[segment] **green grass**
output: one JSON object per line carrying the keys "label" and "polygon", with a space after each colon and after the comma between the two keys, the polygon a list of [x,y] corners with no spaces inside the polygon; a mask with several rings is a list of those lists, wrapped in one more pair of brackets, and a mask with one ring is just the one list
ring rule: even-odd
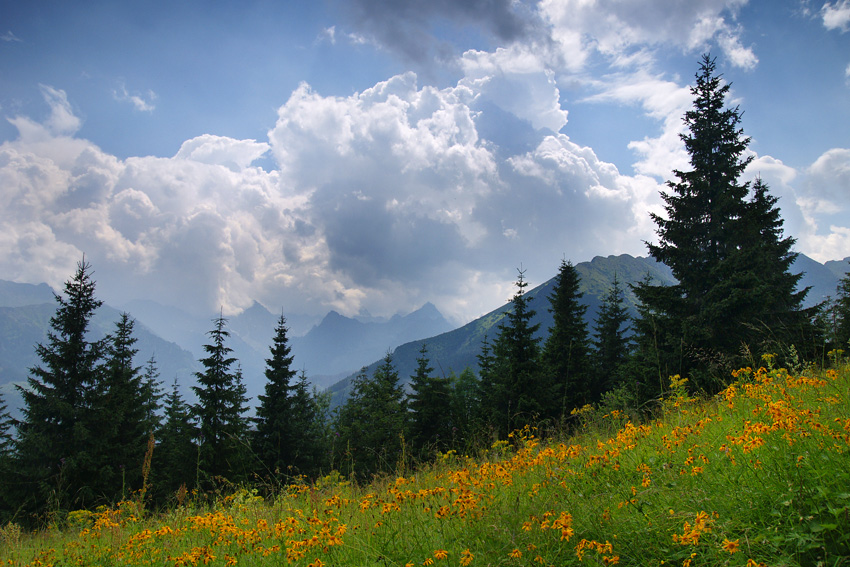
{"label": "green grass", "polygon": [[0,565],[332,565],[336,566],[473,565],[843,565],[850,562],[850,369],[841,363],[836,370],[804,372],[793,376],[778,368],[739,371],[734,384],[713,399],[695,400],[686,395],[685,382],[674,378],[658,419],[637,425],[618,412],[581,409],[582,430],[571,438],[540,441],[529,427],[474,458],[448,453],[413,476],[380,479],[369,485],[356,486],[332,475],[312,486],[293,486],[270,502],[244,490],[210,503],[189,497],[183,505],[163,514],[145,513],[138,504],[125,503],[114,510],[72,513],[63,525],[27,535],[9,524],[0,531]]}

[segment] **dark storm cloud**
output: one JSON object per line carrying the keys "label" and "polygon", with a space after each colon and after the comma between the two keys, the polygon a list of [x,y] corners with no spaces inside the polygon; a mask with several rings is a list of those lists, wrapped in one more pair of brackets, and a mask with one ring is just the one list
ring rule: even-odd
{"label": "dark storm cloud", "polygon": [[404,0],[396,2],[386,2],[382,0],[356,0],[348,3],[339,3],[341,10],[363,34],[373,37],[385,47],[401,53],[408,58],[419,63],[425,62],[434,57],[445,60],[452,55],[453,48],[440,40],[438,27],[447,25],[455,27],[473,26],[481,29],[484,34],[503,42],[509,42],[526,38],[541,26],[535,8],[536,2],[515,2],[511,0],[444,0],[426,1]]}

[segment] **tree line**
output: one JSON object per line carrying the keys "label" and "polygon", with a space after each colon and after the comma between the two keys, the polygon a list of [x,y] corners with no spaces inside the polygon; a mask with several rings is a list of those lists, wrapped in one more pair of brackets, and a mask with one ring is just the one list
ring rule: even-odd
{"label": "tree line", "polygon": [[841,348],[850,340],[850,275],[842,280],[835,302],[813,308],[802,308],[807,289],[797,290],[800,274],[791,274],[794,239],[784,236],[778,200],[761,179],[741,181],[751,158],[738,107],[725,107],[730,85],[716,72],[715,59],[704,55],[695,79],[693,108],[684,115],[687,132],[682,136],[692,167],[667,183],[664,216],[652,214],[659,242],[648,244],[649,255],[670,267],[678,283],[664,287],[647,280],[629,285],[639,300],[637,317],[630,317],[624,303],[624,288],[616,275],[590,330],[586,324],[579,275],[570,261],[561,262],[549,303],[554,323],[541,340],[526,293],[525,272],[520,270],[510,308],[494,333],[483,340],[476,369],[436,376],[424,344],[406,391],[389,352],[371,376],[364,370],[353,379],[349,397],[332,413],[328,396],[311,388],[304,372],[294,372],[285,317],[280,316],[266,362],[264,390],[250,419],[241,370],[227,343],[229,335],[224,316],[214,319],[194,388],[197,403],[187,404],[175,382],[165,394],[154,359],[136,367],[132,318],[123,313],[112,333],[98,342],[88,338],[88,323],[99,305],[90,265],[83,260],[63,290],[45,342],[35,347],[41,364],[31,369],[20,422],[10,419],[0,398],[0,519],[37,522],[71,510],[134,498],[165,505],[181,502],[190,491],[208,492],[236,483],[272,492],[288,482],[330,474],[363,479],[376,474],[408,470],[447,451],[473,451],[530,424],[569,429],[574,410],[593,403],[639,411],[650,410],[672,375],[689,376],[691,387],[709,394],[719,391],[733,368],[756,359],[756,353],[775,352],[789,360],[814,359],[830,349]]}

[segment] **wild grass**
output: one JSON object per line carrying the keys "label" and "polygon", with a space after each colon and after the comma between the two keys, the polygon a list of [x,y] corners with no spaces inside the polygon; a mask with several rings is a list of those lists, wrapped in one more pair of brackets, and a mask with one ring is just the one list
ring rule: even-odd
{"label": "wild grass", "polygon": [[63,525],[27,535],[11,523],[0,530],[0,565],[293,565],[297,566],[560,565],[850,565],[850,366],[839,359],[833,369],[795,373],[771,367],[769,356],[763,368],[736,371],[733,384],[711,399],[694,399],[687,394],[685,380],[674,376],[659,418],[635,424],[619,411],[580,410],[584,429],[568,439],[540,441],[528,427],[475,458],[448,452],[414,476],[382,479],[360,487],[333,474],[312,485],[293,485],[272,500],[264,500],[246,489],[205,504],[188,496],[182,505],[160,514],[146,513],[140,503],[123,503],[114,509],[71,513]]}

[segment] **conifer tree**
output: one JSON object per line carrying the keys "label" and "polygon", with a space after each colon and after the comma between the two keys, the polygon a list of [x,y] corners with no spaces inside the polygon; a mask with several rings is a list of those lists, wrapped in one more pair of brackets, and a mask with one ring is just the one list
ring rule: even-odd
{"label": "conifer tree", "polygon": [[748,233],[743,239],[748,245],[740,247],[737,274],[748,269],[752,275],[748,285],[741,286],[747,290],[750,300],[755,298],[759,301],[741,301],[742,310],[741,317],[748,332],[743,336],[737,337],[737,341],[756,340],[775,344],[779,347],[795,344],[802,351],[811,354],[808,345],[821,340],[812,323],[817,309],[803,309],[802,304],[810,288],[798,289],[802,273],[791,273],[791,267],[799,254],[792,250],[796,240],[783,235],[783,223],[778,205],[779,198],[769,193],[769,187],[758,176],[753,183],[750,197],[746,205],[747,212],[745,229]]}
{"label": "conifer tree", "polygon": [[133,335],[134,322],[127,313],[122,313],[114,333],[106,338],[104,378],[105,393],[102,400],[102,429],[99,438],[105,458],[103,475],[110,475],[104,479],[109,484],[104,488],[113,499],[126,497],[130,491],[142,489],[142,469],[149,435],[153,432],[154,425],[150,422],[148,412],[151,401],[147,394],[140,367],[134,366],[134,358],[138,351],[134,346],[137,340]]}
{"label": "conifer tree", "polygon": [[344,471],[348,474],[356,474],[363,478],[368,478],[377,473],[395,470],[403,456],[403,441],[407,426],[407,406],[391,354],[389,352],[370,378],[364,369],[353,381],[351,393],[345,404],[338,409],[335,421],[335,427],[340,436],[338,444]]}
{"label": "conifer tree", "polygon": [[315,388],[311,387],[305,371],[301,370],[294,385],[291,396],[291,419],[293,430],[298,434],[294,437],[292,466],[293,472],[310,477],[314,477],[321,472],[322,468],[325,464],[328,451],[328,413],[330,405],[330,395],[326,393],[320,393]]}
{"label": "conifer tree", "polygon": [[179,391],[176,378],[172,385],[170,393],[166,395],[164,403],[164,413],[162,423],[156,433],[158,444],[154,453],[154,464],[152,468],[154,477],[153,486],[159,501],[174,496],[181,486],[188,490],[196,486],[197,476],[198,449],[194,441],[196,431],[192,419],[192,409],[184,400]]}
{"label": "conifer tree", "polygon": [[410,442],[415,452],[421,455],[424,451],[445,450],[451,438],[451,422],[447,415],[446,407],[450,392],[449,379],[433,375],[433,369],[429,364],[427,352],[427,345],[423,343],[417,359],[417,368],[411,378],[411,394],[408,404],[411,411],[410,420]]}
{"label": "conifer tree", "polygon": [[295,372],[292,368],[293,358],[288,341],[285,317],[281,315],[276,326],[273,343],[270,348],[271,358],[266,359],[265,375],[266,379],[264,394],[257,396],[261,404],[257,407],[255,420],[256,428],[253,438],[253,450],[261,464],[262,474],[286,474],[294,464],[297,440],[301,432],[297,427],[293,418],[293,396]]}
{"label": "conifer tree", "polygon": [[845,354],[850,354],[850,272],[847,272],[841,279],[837,288],[837,296],[833,308],[835,312],[834,339],[834,348],[845,350]]}
{"label": "conifer tree", "polygon": [[530,323],[536,312],[529,307],[525,289],[528,285],[524,278],[524,271],[520,270],[516,284],[517,290],[511,301],[511,307],[498,327],[499,334],[492,348],[492,361],[486,371],[481,373],[480,389],[481,395],[481,414],[485,423],[489,423],[499,437],[504,438],[515,429],[520,428],[538,418],[546,408],[548,393],[543,385],[539,368],[540,355],[539,338],[535,336],[540,324]]}
{"label": "conifer tree", "polygon": [[[722,375],[744,344],[757,347],[773,324],[796,325],[806,322],[800,306],[804,293],[796,295],[793,288],[800,277],[786,272],[795,255],[789,251],[794,239],[782,238],[781,222],[775,199],[769,196],[763,183],[757,184],[749,201],[750,183],[739,180],[752,157],[745,154],[750,140],[742,134],[740,109],[724,107],[730,87],[716,72],[715,60],[707,55],[702,59],[692,92],[695,102],[684,118],[689,131],[681,136],[690,157],[690,171],[673,171],[678,180],[667,182],[669,192],[662,193],[666,216],[651,215],[658,228],[659,243],[648,245],[650,255],[670,268],[678,283],[670,287],[638,286],[636,292],[640,300],[671,326],[664,332],[680,339],[673,352],[664,352],[665,362],[675,373],[690,374],[697,364],[723,367]],[[697,385],[710,390],[718,386],[708,374]]]}
{"label": "conifer tree", "polygon": [[35,346],[41,364],[31,369],[27,388],[19,388],[24,401],[23,416],[16,445],[16,454],[14,488],[19,497],[18,505],[33,513],[81,508],[97,503],[101,493],[98,483],[101,463],[97,438],[101,429],[100,398],[103,392],[101,360],[105,342],[91,340],[88,333],[90,320],[102,302],[96,299],[90,264],[83,260],[77,264],[75,275],[65,283],[64,294],[55,296],[59,306],[51,320],[46,342]]}
{"label": "conifer tree", "polygon": [[159,431],[162,419],[160,415],[161,401],[164,396],[162,389],[162,384],[159,380],[160,375],[157,367],[155,355],[152,354],[145,364],[142,376],[142,401],[144,419],[147,429],[147,433]]}
{"label": "conifer tree", "polygon": [[[1,392],[0,395],[0,478],[11,479],[15,476],[12,469],[12,454],[13,446],[12,427],[14,422],[7,410],[7,406]],[[10,522],[13,511],[10,499],[12,495],[8,493],[6,484],[0,487],[0,526]]]}
{"label": "conifer tree", "polygon": [[448,406],[450,411],[452,428],[451,435],[451,448],[459,451],[464,450],[468,451],[473,448],[478,421],[477,416],[480,404],[479,395],[479,381],[471,367],[466,367],[459,375],[451,374],[449,380],[450,393]]}
{"label": "conifer tree", "polygon": [[[681,365],[669,353],[682,353],[680,346],[681,338],[670,331],[675,327],[669,317],[646,304],[639,302],[637,306],[637,315],[632,322],[633,334],[631,338],[632,346],[631,352],[624,366],[623,374],[628,377],[625,385],[634,393],[635,400],[640,404],[659,397],[669,382],[669,377],[677,372]],[[670,287],[661,287],[654,282],[648,273],[638,284],[630,284],[631,289],[636,295],[644,289],[667,291]]]}
{"label": "conifer tree", "polygon": [[247,421],[244,417],[247,400],[240,367],[232,368],[238,361],[229,355],[233,350],[224,343],[230,334],[225,328],[227,321],[222,315],[213,320],[214,328],[208,333],[212,343],[203,346],[208,356],[200,360],[204,370],[195,374],[199,386],[192,387],[199,401],[192,409],[199,422],[199,432],[200,470],[206,481],[216,482],[220,479],[235,481],[243,479],[247,472],[247,458],[245,448],[248,430]]}
{"label": "conifer tree", "polygon": [[586,323],[584,317],[587,307],[581,304],[580,279],[578,272],[571,262],[562,260],[553,291],[549,297],[550,305],[549,311],[553,316],[553,324],[543,348],[542,359],[547,385],[551,392],[550,398],[555,402],[548,407],[550,417],[557,417],[569,413],[572,409],[583,405],[589,401],[589,397],[596,391],[591,382],[589,358],[589,341]]}
{"label": "conifer tree", "polygon": [[[0,392],[0,478],[10,479],[14,476],[12,470],[12,426],[14,422],[6,409],[6,400]],[[0,490],[0,524],[10,521],[9,517],[12,511],[11,503],[9,501],[10,494],[8,494],[7,488],[4,484]]]}
{"label": "conifer tree", "polygon": [[13,445],[12,429],[13,421],[7,410],[7,406],[4,397],[0,391],[0,459],[5,459],[11,456]]}
{"label": "conifer tree", "polygon": [[604,298],[599,310],[594,327],[593,353],[595,361],[595,370],[597,374],[596,384],[598,389],[597,396],[617,385],[620,381],[621,366],[625,363],[629,354],[627,333],[629,317],[628,312],[624,304],[624,295],[618,278],[615,274],[610,290]]}

